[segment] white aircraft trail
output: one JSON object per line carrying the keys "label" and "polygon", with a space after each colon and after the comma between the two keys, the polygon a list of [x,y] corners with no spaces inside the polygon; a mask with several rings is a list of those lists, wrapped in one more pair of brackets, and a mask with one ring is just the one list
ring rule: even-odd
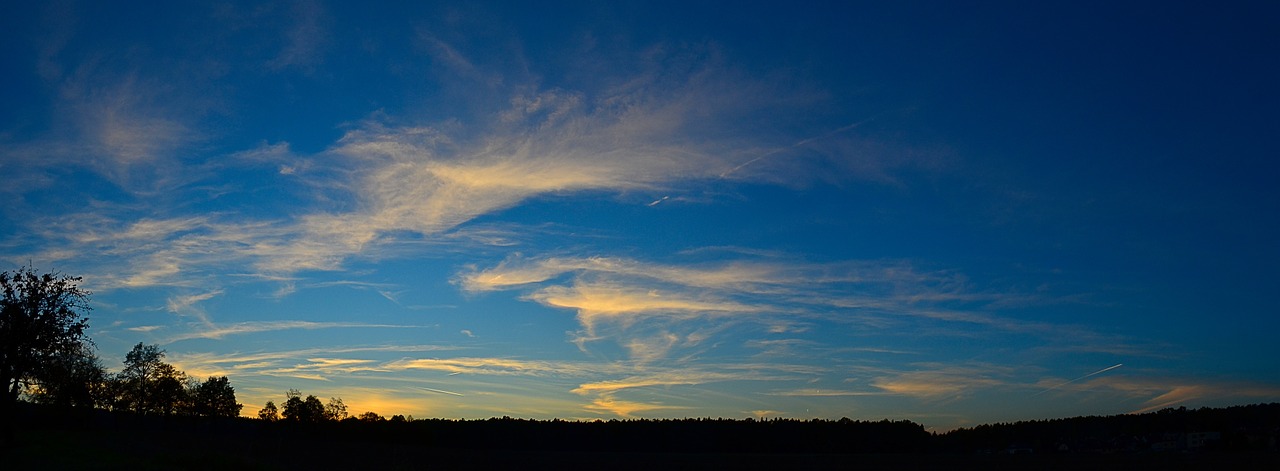
{"label": "white aircraft trail", "polygon": [[1109,371],[1124,366],[1120,363],[1094,372],[1059,384],[1044,390],[1034,395],[1035,397],[1075,382],[1084,379]]}
{"label": "white aircraft trail", "polygon": [[[877,118],[873,116],[874,117],[850,124],[818,136],[803,139],[787,147],[775,149],[736,166],[735,167],[720,174],[718,178],[723,179],[743,168],[763,159],[767,158],[793,148],[797,148],[819,139],[824,139],[835,135],[858,127]],[[651,206],[663,200],[659,200],[649,205]]]}
{"label": "white aircraft trail", "polygon": [[442,394],[458,396],[464,396],[463,394],[449,391],[424,387],[419,388],[431,392]]}

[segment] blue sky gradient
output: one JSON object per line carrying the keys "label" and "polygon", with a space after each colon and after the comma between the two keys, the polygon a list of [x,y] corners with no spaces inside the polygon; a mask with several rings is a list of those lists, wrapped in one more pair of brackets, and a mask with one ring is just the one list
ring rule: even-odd
{"label": "blue sky gradient", "polygon": [[681,417],[906,418],[939,430],[975,423],[1279,401],[1279,210],[1280,8],[1272,1],[1199,6],[1138,2],[859,3],[573,2],[521,6],[300,1],[146,4],[87,2],[8,6],[0,17],[0,173],[0,259],[81,276],[93,294],[92,335],[110,368],[137,342],[158,343],[176,366],[196,376],[228,375],[249,415],[292,387],[322,397],[341,396],[353,410],[444,417],[622,418]]}

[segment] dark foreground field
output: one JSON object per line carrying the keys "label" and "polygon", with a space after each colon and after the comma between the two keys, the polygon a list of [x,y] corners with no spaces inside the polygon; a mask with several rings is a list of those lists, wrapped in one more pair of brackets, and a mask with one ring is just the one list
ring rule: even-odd
{"label": "dark foreground field", "polygon": [[[581,423],[499,419],[479,421],[424,420],[407,423],[346,421],[315,424],[268,423],[259,420],[182,417],[145,417],[99,411],[58,412],[36,411],[20,418],[3,450],[3,469],[283,469],[602,469],[606,470],[753,469],[1126,469],[1280,469],[1280,454],[1274,449],[1274,435],[1246,435],[1228,430],[1224,437],[1198,449],[1153,451],[1151,439],[1175,437],[1165,430],[1107,438],[1110,429],[1086,426],[1091,423],[1133,426],[1132,419],[1097,418],[987,426],[940,435],[930,434],[911,422],[679,420]],[[1237,411],[1246,419],[1267,419],[1265,409]],[[1011,438],[1026,440],[1013,449],[1004,446]],[[1168,426],[1154,417],[1145,423]],[[1061,440],[1044,440],[1042,436],[1055,436]]]}
{"label": "dark foreground field", "polygon": [[1267,452],[1161,453],[978,455],[943,453],[892,454],[867,453],[847,454],[682,452],[554,451],[487,449],[448,449],[400,444],[278,441],[273,443],[249,443],[226,436],[194,443],[182,437],[136,434],[103,436],[92,432],[46,431],[22,437],[5,469],[105,469],[154,470],[187,469],[197,470],[386,469],[598,469],[610,470],[779,469],[886,469],[911,470],[956,469],[1132,470],[1149,469],[1250,469],[1269,470],[1280,469],[1280,456]]}
{"label": "dark foreground field", "polygon": [[550,451],[498,449],[446,449],[397,443],[274,441],[270,443],[251,443],[231,437],[201,437],[198,443],[183,437],[150,433],[106,434],[82,431],[43,431],[22,436],[6,463],[5,469],[103,469],[156,470],[183,469],[201,470],[382,469],[598,469],[610,470],[777,469],[892,469],[903,470],[970,469],[1121,470],[1154,469],[1280,469],[1280,456],[1266,452],[1160,453],[981,455],[942,453],[891,454],[871,453],[847,454],[599,451]]}

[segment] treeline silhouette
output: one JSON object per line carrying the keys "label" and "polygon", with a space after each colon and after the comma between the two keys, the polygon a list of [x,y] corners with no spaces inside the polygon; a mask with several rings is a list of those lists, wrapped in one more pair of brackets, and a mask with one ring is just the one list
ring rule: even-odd
{"label": "treeline silhouette", "polygon": [[711,418],[600,420],[589,421],[539,420],[507,417],[484,419],[415,419],[396,416],[390,420],[365,414],[340,419],[270,421],[252,418],[147,415],[126,410],[80,409],[25,403],[19,408],[18,421],[31,428],[85,427],[103,429],[151,429],[200,434],[210,432],[277,440],[315,440],[351,443],[395,443],[437,449],[705,453],[819,453],[842,454],[885,453],[1015,454],[1020,453],[1053,454],[1075,453],[1276,451],[1280,430],[1280,403],[1197,409],[1178,408],[1133,415],[1094,416],[988,424],[941,433],[927,432],[924,426],[904,419],[879,421],[772,418],[763,420]]}
{"label": "treeline silhouette", "polygon": [[1277,438],[1280,434],[1280,402],[1219,408],[1168,408],[1149,413],[1106,416],[1094,416],[989,424],[954,430],[934,437],[933,450],[963,452],[971,451],[1015,453],[1019,451],[1041,453],[1094,452],[1260,450],[1277,451]]}
{"label": "treeline silhouette", "polygon": [[101,468],[93,462],[73,460],[86,453],[145,468],[215,468],[304,469],[440,467],[451,468],[506,468],[532,465],[577,468],[647,469],[675,462],[688,469],[731,465],[738,468],[773,469],[778,467],[845,468],[850,466],[939,468],[1142,469],[1279,469],[1280,403],[1197,409],[1168,409],[1144,414],[1070,418],[991,424],[934,434],[912,421],[687,418],[577,421],[524,419],[507,417],[475,420],[348,417],[313,421],[147,414],[22,403],[16,418],[24,432],[19,438],[13,463],[70,468]]}
{"label": "treeline silhouette", "polygon": [[226,376],[211,376],[202,381],[179,370],[164,360],[165,352],[156,345],[145,345],[139,342],[125,357],[123,370],[115,374],[107,373],[93,355],[87,354],[80,356],[72,369],[56,363],[57,369],[45,366],[41,371],[56,370],[62,373],[57,375],[43,374],[39,382],[33,382],[24,389],[19,399],[24,401],[61,407],[92,408],[152,415],[175,415],[225,417],[238,417],[243,405],[236,402],[234,389]]}
{"label": "treeline silhouette", "polygon": [[614,452],[737,453],[912,453],[925,451],[930,435],[921,425],[906,421],[805,420],[787,419],[754,420],[710,419],[649,419],[594,421],[531,420],[505,417],[483,420],[423,419],[380,427],[366,422],[352,422],[353,429],[369,435],[384,433],[394,435],[407,434],[433,446],[445,448]]}
{"label": "treeline silhouette", "polygon": [[1166,409],[1150,413],[1024,421],[983,425],[940,433],[927,432],[924,426],[907,420],[882,420],[878,421],[771,418],[762,420],[710,418],[606,420],[587,421],[537,420],[506,417],[476,420],[437,419],[389,420],[352,417],[339,421],[262,423],[266,430],[302,431],[380,441],[406,441],[439,448],[534,450],[762,453],[1041,453],[1099,453],[1151,451],[1276,451],[1280,425],[1280,402],[1222,408]]}

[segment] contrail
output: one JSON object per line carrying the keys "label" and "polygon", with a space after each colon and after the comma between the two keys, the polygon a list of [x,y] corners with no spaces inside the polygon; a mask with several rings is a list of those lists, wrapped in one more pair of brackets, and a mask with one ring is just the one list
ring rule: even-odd
{"label": "contrail", "polygon": [[1032,396],[1034,397],[1052,391],[1068,384],[1100,374],[1123,366],[1123,364],[1121,363],[1094,372],[1059,384],[1044,390]]}
{"label": "contrail", "polygon": [[448,391],[430,388],[424,387],[419,388],[431,392],[442,394],[458,396],[465,396],[459,393]]}
{"label": "contrail", "polygon": [[[877,118],[873,117],[847,125],[821,135],[800,140],[787,147],[775,149],[757,157],[740,164],[735,167],[720,174],[718,178],[723,179],[741,169],[761,160],[783,152],[787,150],[796,148],[807,144],[816,140],[828,138],[835,135],[858,127]],[[651,206],[657,203],[655,201]]]}

